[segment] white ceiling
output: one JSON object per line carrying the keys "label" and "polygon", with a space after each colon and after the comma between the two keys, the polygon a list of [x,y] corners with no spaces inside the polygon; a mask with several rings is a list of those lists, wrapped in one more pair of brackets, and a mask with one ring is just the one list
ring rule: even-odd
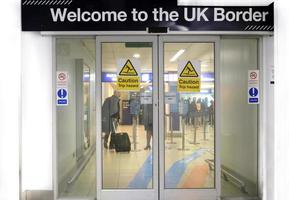
{"label": "white ceiling", "polygon": [[133,59],[133,55],[136,54],[140,54],[140,59],[139,57],[140,63],[140,67],[142,72],[151,72],[152,70],[152,49],[151,47],[143,48],[129,48],[125,47],[125,43],[103,43],[102,46],[102,70],[105,71],[116,72],[117,70],[117,61],[122,58],[125,59]]}
{"label": "white ceiling", "polygon": [[[164,57],[165,71],[177,71],[178,69],[178,61],[186,61],[199,60],[201,63],[201,71],[204,72],[213,72],[214,70],[214,48],[213,43],[166,43],[164,46]],[[170,62],[170,60],[180,49],[184,49],[186,51],[174,62]]]}

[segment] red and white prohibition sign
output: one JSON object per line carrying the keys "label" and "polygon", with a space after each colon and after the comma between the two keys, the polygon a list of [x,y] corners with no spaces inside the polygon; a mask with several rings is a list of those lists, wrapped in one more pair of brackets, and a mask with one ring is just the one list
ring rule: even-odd
{"label": "red and white prohibition sign", "polygon": [[251,72],[250,74],[250,78],[253,80],[257,79],[257,73],[255,72]]}

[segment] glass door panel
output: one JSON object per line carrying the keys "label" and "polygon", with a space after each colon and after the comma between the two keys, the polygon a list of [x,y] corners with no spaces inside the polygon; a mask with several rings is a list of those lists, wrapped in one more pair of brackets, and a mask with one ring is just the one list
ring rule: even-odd
{"label": "glass door panel", "polygon": [[96,118],[95,107],[96,103],[95,96],[95,39],[87,38],[55,38],[56,64],[57,80],[61,80],[61,77],[66,79],[66,85],[56,82],[57,96],[67,96],[67,101],[65,105],[60,105],[57,100],[56,113],[56,123],[57,153],[56,157],[57,187],[57,198],[78,198],[90,199],[96,197],[96,192],[95,188],[96,182],[96,137],[95,116]]}
{"label": "glass door panel", "polygon": [[[164,85],[165,99],[174,97],[174,101],[170,100],[164,101],[165,131],[165,188],[172,189],[180,188],[184,189],[199,188],[215,188],[215,175],[214,170],[210,170],[208,162],[214,163],[214,151],[215,147],[214,140],[215,135],[214,126],[214,43],[164,43]],[[197,91],[187,91],[180,88],[182,79],[187,80],[186,76],[182,78],[181,72],[184,68],[199,71],[200,74],[191,73],[192,77],[200,77],[200,82]],[[191,64],[183,66],[181,62],[190,63],[196,62],[192,69]],[[190,73],[184,72],[190,76]]]}
{"label": "glass door panel", "polygon": [[[258,70],[258,45],[258,38],[238,38],[222,38],[221,43],[221,58],[220,62],[222,67],[221,70],[221,88],[223,92],[221,96],[221,107],[222,111],[220,116],[221,120],[221,136],[222,144],[221,157],[222,167],[240,181],[239,184],[234,184],[235,179],[231,177],[222,180],[222,197],[240,197],[252,198],[258,196],[258,163],[261,159],[258,159],[258,151],[259,147],[258,142],[258,129],[259,125],[258,112],[258,106],[248,104],[246,95],[248,84],[248,70]],[[262,77],[262,73],[260,71],[260,77]]]}
{"label": "glass door panel", "polygon": [[[102,54],[102,131],[103,135],[102,156],[103,177],[102,182],[103,189],[145,189],[153,187],[153,176],[152,151],[154,150],[151,139],[153,134],[153,120],[152,97],[152,43],[127,42],[113,43],[108,42],[101,44]],[[117,152],[117,146],[119,141],[114,137],[121,133],[127,133],[131,143],[130,147],[132,151],[127,153]],[[135,87],[130,85],[134,84],[134,80],[140,80]],[[143,98],[147,94],[146,99]],[[131,82],[124,82],[131,80]]]}
{"label": "glass door panel", "polygon": [[215,53],[216,45],[216,38],[206,38],[195,37],[179,38],[166,36],[160,38],[160,73],[164,75],[160,80],[160,126],[160,130],[162,135],[160,139],[160,156],[161,163],[160,167],[161,195],[161,199],[190,199],[194,197],[197,199],[207,199],[214,198],[218,195],[219,181],[219,161],[216,160],[217,156],[216,151],[217,148],[215,110],[216,93],[215,78],[216,57]]}
{"label": "glass door panel", "polygon": [[101,179],[98,180],[98,188],[101,190],[100,195],[100,199],[109,199],[113,198],[124,199],[136,199],[136,197],[143,199],[156,199],[157,197],[157,155],[158,151],[157,142],[158,125],[157,112],[155,101],[157,100],[157,80],[156,75],[153,71],[156,62],[155,55],[155,43],[151,36],[145,39],[138,37],[98,37],[97,48],[100,53],[99,69],[96,70],[101,73],[98,77],[101,82],[97,95],[101,100],[98,110],[101,115],[101,128],[97,131],[101,137],[98,149],[101,158],[99,167],[99,171]]}

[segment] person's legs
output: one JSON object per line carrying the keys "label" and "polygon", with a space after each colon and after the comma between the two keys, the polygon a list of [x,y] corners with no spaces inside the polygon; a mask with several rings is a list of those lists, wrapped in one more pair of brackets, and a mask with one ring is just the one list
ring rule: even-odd
{"label": "person's legs", "polygon": [[211,111],[210,113],[210,124],[212,127],[213,123],[213,115]]}
{"label": "person's legs", "polygon": [[190,116],[189,123],[191,125],[193,125],[193,114],[194,113],[190,112]]}
{"label": "person's legs", "polygon": [[113,117],[112,122],[112,130],[110,136],[110,140],[109,149],[114,149],[115,147],[115,136],[118,125],[117,119],[114,119]]}
{"label": "person's legs", "polygon": [[147,143],[145,148],[144,149],[146,150],[151,149],[150,143],[152,135],[152,130],[147,130],[146,139],[147,139]]}
{"label": "person's legs", "polygon": [[108,140],[110,133],[108,132],[109,133],[105,133],[104,140],[104,148],[108,149],[107,148],[109,147],[107,146]]}
{"label": "person's legs", "polygon": [[111,135],[110,140],[109,149],[114,149],[115,147],[115,133],[113,132],[111,132],[110,137]]}

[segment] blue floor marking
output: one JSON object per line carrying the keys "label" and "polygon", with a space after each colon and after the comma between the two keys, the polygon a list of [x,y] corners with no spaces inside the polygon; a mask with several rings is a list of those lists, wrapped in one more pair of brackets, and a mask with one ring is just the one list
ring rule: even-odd
{"label": "blue floor marking", "polygon": [[133,180],[129,183],[128,188],[133,189],[140,189],[147,188],[152,178],[153,171],[152,170],[152,153],[150,153],[143,165],[139,170],[135,176],[134,176]]}
{"label": "blue floor marking", "polygon": [[188,164],[192,161],[198,158],[204,153],[208,150],[205,149],[198,149],[198,150],[194,152],[190,155],[181,160],[176,161],[167,172],[165,176],[165,187],[168,188],[176,188],[182,177],[186,169]]}
{"label": "blue floor marking", "polygon": [[[194,152],[190,155],[181,160],[176,161],[167,172],[165,176],[166,176],[165,183],[166,188],[176,188],[182,177],[187,167],[187,166],[191,161],[195,160],[204,154],[207,150],[208,149],[198,149],[198,150]],[[152,173],[153,175],[152,168],[152,153],[150,153],[143,165],[139,170],[130,183],[129,182],[128,188],[131,189],[140,189],[147,188],[152,178]]]}

